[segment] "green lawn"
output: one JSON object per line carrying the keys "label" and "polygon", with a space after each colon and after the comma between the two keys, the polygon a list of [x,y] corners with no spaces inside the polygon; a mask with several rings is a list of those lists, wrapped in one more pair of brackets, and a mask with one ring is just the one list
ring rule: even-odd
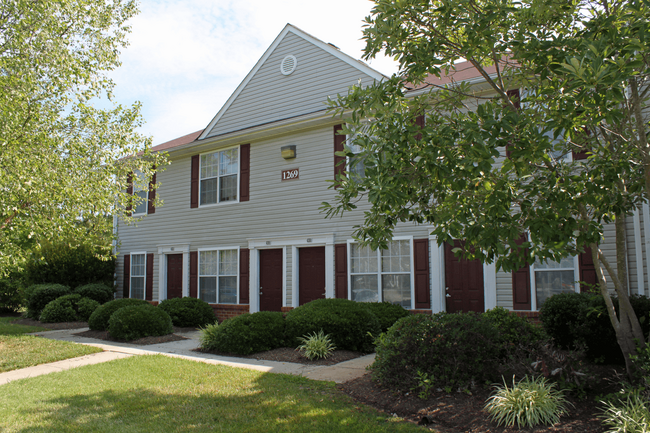
{"label": "green lawn", "polygon": [[68,342],[51,340],[40,337],[19,334],[42,331],[44,328],[33,327],[13,324],[9,323],[16,318],[4,317],[0,319],[0,373],[13,370],[85,355],[103,351],[98,348]]}
{"label": "green lawn", "polygon": [[158,356],[138,356],[13,382],[0,387],[0,432],[14,432],[187,432],[414,432],[423,430],[415,425],[396,421],[370,408],[358,404],[336,390],[333,383],[312,381],[302,377],[274,374]]}

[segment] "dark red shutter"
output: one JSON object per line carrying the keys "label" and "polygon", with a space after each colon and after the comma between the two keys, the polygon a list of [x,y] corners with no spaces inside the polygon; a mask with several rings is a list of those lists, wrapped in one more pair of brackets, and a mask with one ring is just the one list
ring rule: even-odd
{"label": "dark red shutter", "polygon": [[337,244],[335,247],[335,292],[336,298],[348,299],[348,286],[347,263],[347,244]]}
{"label": "dark red shutter", "polygon": [[428,239],[418,239],[413,241],[414,256],[415,296],[415,309],[430,309],[429,272],[429,243]]}
{"label": "dark red shutter", "polygon": [[189,254],[189,263],[190,267],[189,276],[189,296],[197,299],[198,287],[198,251],[191,251]]}
{"label": "dark red shutter", "polygon": [[581,292],[586,292],[590,290],[594,285],[598,284],[598,280],[590,248],[586,247],[584,252],[579,255],[579,272],[581,284],[580,289]]}
{"label": "dark red shutter", "polygon": [[[573,160],[583,160],[588,159],[588,157],[587,150],[584,150],[580,152],[576,152],[574,151],[572,152]],[[585,128],[584,132],[586,136],[590,136],[591,134],[589,130]]]}
{"label": "dark red shutter", "polygon": [[191,208],[198,208],[199,204],[199,169],[200,159],[199,155],[194,155],[191,159]]}
{"label": "dark red shutter", "polygon": [[124,255],[124,269],[123,292],[122,297],[124,298],[128,298],[129,296],[130,284],[130,256],[131,255],[128,254]]}
{"label": "dark red shutter", "polygon": [[245,144],[240,146],[240,201],[249,201],[250,173],[250,144]]}
{"label": "dark red shutter", "polygon": [[[530,266],[526,265],[525,266],[516,271],[512,272],[513,310],[531,310],[531,298],[530,275]],[[516,241],[517,245],[521,245],[526,240],[526,236],[524,235]]]}
{"label": "dark red shutter", "polygon": [[133,174],[129,173],[127,177],[127,189],[126,191],[128,196],[129,203],[126,208],[127,215],[131,217],[131,213],[132,207],[131,203],[133,192]]}
{"label": "dark red shutter", "polygon": [[154,255],[155,254],[151,253],[146,255],[146,301],[152,301],[153,297],[153,284],[154,262]]}
{"label": "dark red shutter", "polygon": [[[506,94],[513,102],[513,104],[517,110],[520,108],[520,93],[519,89],[518,89],[507,90]],[[506,157],[510,159],[510,151],[509,149],[510,145],[506,145]]]}
{"label": "dark red shutter", "polygon": [[[342,129],[342,124],[334,125],[334,152],[340,152],[344,151],[344,144],[347,136],[339,134]],[[343,176],[346,168],[346,158],[343,156],[339,156],[335,154],[334,157],[334,179],[338,180],[337,176]]]}
{"label": "dark red shutter", "polygon": [[[425,124],[425,117],[424,115],[420,115],[416,117],[415,121],[415,125],[419,127],[419,129],[420,129],[424,128]],[[416,140],[420,140],[422,139],[422,135],[423,134],[419,133],[415,136]]]}
{"label": "dark red shutter", "polygon": [[155,207],[154,203],[156,195],[156,189],[155,191],[154,186],[156,183],[156,174],[155,171],[149,183],[148,202],[147,214],[154,214],[155,212]]}
{"label": "dark red shutter", "polygon": [[241,248],[240,251],[240,261],[239,265],[240,279],[240,304],[249,304],[249,266],[250,254],[249,249]]}

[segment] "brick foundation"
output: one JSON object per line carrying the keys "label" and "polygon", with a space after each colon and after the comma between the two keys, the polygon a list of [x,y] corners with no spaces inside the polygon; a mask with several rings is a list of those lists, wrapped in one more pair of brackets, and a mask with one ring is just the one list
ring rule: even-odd
{"label": "brick foundation", "polygon": [[292,307],[281,307],[281,311],[282,313],[286,313],[292,310],[294,308]]}
{"label": "brick foundation", "polygon": [[223,322],[224,320],[232,318],[250,312],[249,305],[214,304],[210,304],[217,318],[219,323]]}
{"label": "brick foundation", "polygon": [[512,314],[516,314],[517,316],[526,318],[532,323],[537,324],[541,324],[541,322],[539,318],[539,312],[537,311],[511,311]]}
{"label": "brick foundation", "polygon": [[430,315],[432,314],[432,310],[428,309],[409,309],[411,310],[407,310],[412,314],[426,314]]}

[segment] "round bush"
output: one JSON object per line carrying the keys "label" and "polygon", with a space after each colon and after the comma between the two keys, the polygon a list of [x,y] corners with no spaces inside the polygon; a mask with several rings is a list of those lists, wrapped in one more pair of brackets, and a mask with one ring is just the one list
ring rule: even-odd
{"label": "round bush", "polygon": [[104,331],[108,329],[109,325],[109,320],[112,314],[121,308],[129,306],[140,305],[151,305],[146,301],[138,299],[124,298],[118,299],[106,303],[97,308],[90,316],[88,320],[89,329]]}
{"label": "round bush", "polygon": [[283,347],[284,316],[279,312],[258,312],[251,314],[243,314],[227,320],[220,324],[209,325],[201,335],[201,347],[206,350],[216,350],[222,352],[244,355]]}
{"label": "round bush", "polygon": [[172,320],[174,326],[183,327],[192,327],[196,328],[205,326],[216,322],[216,317],[212,308],[208,303],[200,299],[188,297],[182,298],[175,298],[162,301],[158,306],[169,314]]}
{"label": "round bush", "polygon": [[308,303],[292,310],[286,315],[285,326],[285,332],[288,346],[297,347],[300,343],[299,338],[307,334],[311,334],[322,331],[330,336],[334,345],[339,349],[367,352],[372,352],[374,348],[373,341],[381,332],[379,321],[365,304],[343,299],[320,299]]}
{"label": "round bush", "polygon": [[98,302],[88,298],[84,298],[77,294],[71,294],[62,296],[49,303],[43,310],[40,317],[40,322],[51,323],[55,323],[77,321],[87,321],[92,312],[99,306]]}
{"label": "round bush", "polygon": [[98,283],[94,283],[81,286],[74,289],[74,293],[80,294],[83,297],[89,298],[94,300],[101,304],[108,302],[114,299],[114,290],[110,287],[104,284]]}
{"label": "round bush", "polygon": [[[564,348],[573,349],[585,346],[585,355],[590,361],[609,364],[622,364],[624,360],[608,315],[605,302],[601,295],[585,293],[557,294],[547,299],[540,311],[540,318],[548,335],[554,339],[557,345]],[[641,321],[641,326],[645,336],[650,332],[650,320],[641,318],[650,316],[650,300],[647,296],[631,295],[630,302],[637,316]],[[611,299],[618,314],[618,300],[615,296]]]}
{"label": "round bush", "polygon": [[109,325],[108,329],[111,336],[120,340],[129,341],[149,336],[160,336],[170,334],[174,331],[171,319],[165,311],[157,308],[147,303],[146,305],[132,305],[121,308],[113,313],[109,320]]}
{"label": "round bush", "polygon": [[459,313],[455,314],[440,313],[433,315],[416,314],[400,319],[387,332],[378,338],[375,361],[372,366],[373,376],[385,386],[404,391],[416,390],[428,386],[445,388],[449,391],[469,387],[474,383],[482,383],[498,379],[498,368],[500,361],[499,333],[489,322],[476,313]]}
{"label": "round bush", "polygon": [[371,303],[364,303],[376,317],[379,321],[381,332],[385,332],[398,320],[411,314],[401,306],[387,302],[373,302]]}
{"label": "round bush", "polygon": [[493,326],[497,328],[504,343],[526,346],[539,342],[547,338],[542,327],[534,325],[525,318],[512,313],[502,307],[495,307],[482,314],[483,318],[489,321]]}
{"label": "round bush", "polygon": [[572,349],[576,347],[576,342],[580,341],[584,326],[584,319],[586,316],[590,299],[599,295],[580,293],[561,293],[549,297],[540,308],[540,319],[547,334],[552,338],[557,346],[564,349]]}
{"label": "round bush", "polygon": [[27,317],[31,318],[38,319],[46,305],[52,301],[62,296],[71,294],[70,287],[59,284],[41,284],[36,287],[31,287],[27,289],[31,294],[28,302]]}

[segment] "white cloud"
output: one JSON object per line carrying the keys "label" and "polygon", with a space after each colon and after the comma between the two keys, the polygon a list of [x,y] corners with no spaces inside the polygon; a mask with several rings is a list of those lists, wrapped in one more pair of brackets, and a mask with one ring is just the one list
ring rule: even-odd
{"label": "white cloud", "polygon": [[[373,3],[366,0],[331,0],[327,3],[310,0],[285,0],[278,2],[263,0],[236,1],[232,0],[141,0],[140,14],[131,21],[130,46],[121,53],[123,66],[112,75],[116,83],[115,94],[119,103],[129,104],[136,100],[143,102],[143,114],[147,122],[141,131],[154,137],[154,144],[167,141],[205,127],[288,22],[315,37],[333,44],[352,57],[361,58],[364,43],[360,39],[363,18],[369,14]],[[382,72],[391,73],[396,69],[390,60],[379,59],[369,64]]]}

